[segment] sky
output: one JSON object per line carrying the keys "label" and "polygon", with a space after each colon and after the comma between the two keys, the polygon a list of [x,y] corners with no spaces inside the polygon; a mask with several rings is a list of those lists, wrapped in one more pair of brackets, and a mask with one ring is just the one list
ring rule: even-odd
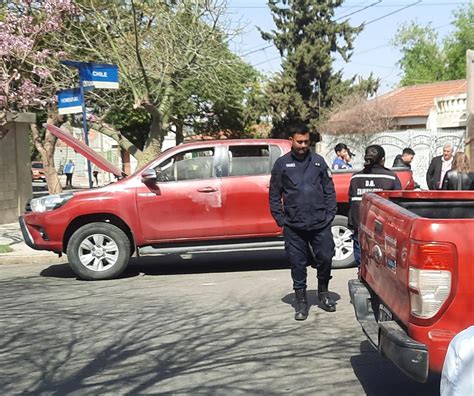
{"label": "sky", "polygon": [[[347,0],[337,9],[336,18],[347,17],[352,25],[357,26],[365,21],[366,27],[357,37],[354,43],[354,53],[349,63],[345,63],[341,60],[337,60],[334,67],[339,70],[343,70],[345,79],[358,75],[368,77],[372,71],[375,76],[381,79],[378,95],[394,89],[400,79],[400,70],[397,62],[401,59],[401,53],[390,44],[399,27],[406,23],[413,21],[424,26],[429,24],[436,29],[440,40],[452,31],[453,11],[469,4],[473,0]],[[231,49],[240,55],[248,62],[267,75],[280,71],[281,59],[275,47],[261,38],[257,26],[266,32],[274,29],[272,16],[267,6],[266,0],[227,0],[227,8],[234,27],[238,26],[242,27],[242,34],[234,39],[231,44]]]}

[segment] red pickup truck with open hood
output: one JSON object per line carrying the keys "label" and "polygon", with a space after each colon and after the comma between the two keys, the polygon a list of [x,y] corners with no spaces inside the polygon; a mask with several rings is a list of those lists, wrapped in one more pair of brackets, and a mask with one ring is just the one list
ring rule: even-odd
{"label": "red pickup truck with open hood", "polygon": [[430,371],[441,372],[449,343],[456,334],[474,324],[474,268],[471,249],[474,245],[474,192],[449,191],[404,191],[400,192],[386,192],[365,195],[361,204],[359,237],[361,245],[362,257],[359,279],[349,281],[349,290],[357,318],[372,344],[386,357],[391,360],[408,375],[421,382],[425,382]]}
{"label": "red pickup truck with open hood", "polygon": [[[19,219],[25,242],[34,249],[54,251],[59,254],[66,251],[71,268],[83,279],[106,279],[118,276],[126,268],[131,254],[143,255],[243,249],[284,248],[280,229],[272,218],[269,208],[268,190],[271,170],[276,159],[290,150],[290,141],[278,139],[253,139],[233,140],[229,139],[182,144],[166,151],[137,172],[105,187],[32,199],[26,213]],[[333,261],[335,267],[350,266],[353,261],[351,234],[347,227],[348,187],[352,172],[334,173],[339,213],[333,224],[333,233],[336,244],[336,255]],[[48,129],[102,169],[122,178],[122,172],[72,136],[51,125],[47,125]],[[412,171],[400,169],[397,173],[405,188],[413,188]]]}

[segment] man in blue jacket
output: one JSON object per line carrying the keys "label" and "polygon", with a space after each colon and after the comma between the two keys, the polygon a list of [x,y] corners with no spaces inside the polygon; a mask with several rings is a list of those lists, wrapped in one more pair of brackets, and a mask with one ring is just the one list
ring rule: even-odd
{"label": "man in blue jacket", "polygon": [[336,304],[328,292],[328,285],[331,278],[331,266],[335,247],[331,231],[331,224],[337,212],[337,206],[334,186],[331,171],[322,156],[309,152],[310,137],[309,130],[305,124],[295,123],[289,127],[288,131],[292,145],[291,151],[278,159],[273,168],[271,175],[269,196],[271,213],[278,225],[284,228],[285,249],[291,268],[291,273],[296,300],[295,320],[305,320],[308,315],[308,309],[306,293],[307,282],[308,244],[311,244],[316,257],[318,285],[318,296],[324,309],[333,312]]}

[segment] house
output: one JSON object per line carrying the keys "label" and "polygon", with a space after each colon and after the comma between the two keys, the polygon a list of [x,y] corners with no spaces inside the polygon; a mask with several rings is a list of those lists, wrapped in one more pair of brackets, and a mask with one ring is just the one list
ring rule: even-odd
{"label": "house", "polygon": [[[380,144],[386,150],[386,165],[391,167],[394,157],[406,147],[411,147],[416,153],[412,166],[415,180],[424,188],[426,171],[432,158],[441,154],[443,145],[447,142],[453,143],[455,151],[464,151],[467,117],[467,80],[454,80],[396,88],[392,91],[332,115],[325,128],[321,130],[322,139],[317,148],[330,164],[335,157],[334,146],[339,142],[344,142],[357,154],[353,161],[356,168],[362,168],[364,150],[367,145]],[[364,130],[365,123],[377,116],[383,121],[376,125],[386,125],[386,128]]]}
{"label": "house", "polygon": [[373,99],[382,103],[390,109],[390,116],[396,129],[415,129],[424,128],[431,129],[462,128],[466,128],[467,80],[454,80],[403,87],[399,88]]}

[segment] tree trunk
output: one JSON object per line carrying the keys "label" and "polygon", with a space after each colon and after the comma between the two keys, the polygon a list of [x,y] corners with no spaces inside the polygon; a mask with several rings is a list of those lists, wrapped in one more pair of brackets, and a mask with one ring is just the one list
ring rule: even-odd
{"label": "tree trunk", "polygon": [[184,140],[183,127],[183,123],[178,121],[175,122],[176,131],[176,135],[175,137],[176,141],[176,145],[182,144]]}
{"label": "tree trunk", "polygon": [[[36,148],[40,154],[43,163],[49,194],[57,194],[62,192],[62,188],[59,177],[55,167],[54,160],[55,145],[57,140],[57,138],[48,131],[46,130],[44,139],[41,139],[38,128],[36,124],[30,124],[30,130],[32,134],[34,143]],[[58,114],[48,117],[48,123],[54,124],[54,121],[58,122]]]}

